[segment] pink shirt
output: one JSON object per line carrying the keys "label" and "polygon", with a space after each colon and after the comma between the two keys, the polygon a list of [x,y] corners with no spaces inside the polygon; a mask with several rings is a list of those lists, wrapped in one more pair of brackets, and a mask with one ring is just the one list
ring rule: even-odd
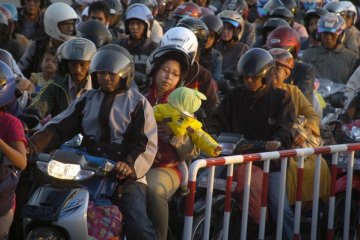
{"label": "pink shirt", "polygon": [[20,120],[14,116],[7,113],[1,112],[0,113],[0,137],[2,140],[8,144],[16,141],[20,141],[24,142],[25,145],[27,145],[27,142],[25,137],[24,130],[23,126]]}

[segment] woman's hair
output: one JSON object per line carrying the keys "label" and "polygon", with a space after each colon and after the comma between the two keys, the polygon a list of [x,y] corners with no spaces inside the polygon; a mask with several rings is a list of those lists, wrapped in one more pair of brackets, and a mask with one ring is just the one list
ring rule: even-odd
{"label": "woman's hair", "polygon": [[170,53],[165,56],[161,57],[163,58],[158,59],[154,67],[156,69],[153,71],[154,75],[149,77],[155,77],[155,76],[162,65],[166,62],[172,60],[179,62],[180,66],[180,78],[179,82],[177,86],[183,85],[182,84],[185,79],[184,78],[184,74],[186,71],[185,66],[187,65],[181,62],[183,61],[175,54],[171,53]]}

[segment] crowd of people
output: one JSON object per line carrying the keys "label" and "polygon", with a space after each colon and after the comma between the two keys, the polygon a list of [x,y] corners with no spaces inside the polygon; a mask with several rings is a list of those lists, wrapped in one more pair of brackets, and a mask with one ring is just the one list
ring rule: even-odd
{"label": "crowd of people", "polygon": [[[360,37],[358,15],[360,3],[347,1],[289,0],[284,1],[214,0],[187,2],[172,0],[74,0],[72,5],[61,2],[45,0],[20,0],[20,9],[11,3],[0,3],[0,239],[7,239],[15,210],[15,190],[22,170],[26,168],[26,155],[53,151],[78,134],[83,136],[81,147],[98,156],[106,156],[116,162],[115,170],[119,184],[123,185],[121,194],[116,193],[113,202],[123,212],[125,225],[124,232],[128,239],[167,239],[169,216],[168,201],[179,191],[186,195],[187,166],[201,153],[213,157],[221,154],[221,148],[214,139],[222,132],[242,133],[246,139],[265,141],[265,151],[318,146],[322,144],[320,125],[323,107],[321,97],[315,90],[316,79],[327,79],[333,82],[344,84],[347,106],[359,89]],[[295,203],[296,181],[296,163],[290,158],[284,216],[283,239],[292,239],[294,224],[294,213],[290,206]],[[279,198],[280,172],[279,161],[272,161],[269,176],[268,208],[271,219],[276,222]],[[17,117],[24,113],[35,113],[41,120],[42,125],[34,135],[25,138],[23,126]],[[303,192],[303,201],[312,201],[314,161],[307,161],[305,167],[306,188]],[[322,158],[320,197],[326,203],[330,190],[330,174],[326,161]]]}

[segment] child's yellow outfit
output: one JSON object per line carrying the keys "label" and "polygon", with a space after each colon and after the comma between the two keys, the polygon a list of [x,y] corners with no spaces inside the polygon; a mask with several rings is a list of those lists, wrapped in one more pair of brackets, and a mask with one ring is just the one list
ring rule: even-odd
{"label": "child's yellow outfit", "polygon": [[[153,107],[156,122],[165,122],[170,128],[175,136],[182,136],[188,133],[194,145],[199,148],[202,152],[211,157],[215,157],[219,155],[221,151],[220,145],[208,134],[202,130],[202,124],[194,117],[193,113],[199,109],[201,105],[201,100],[206,100],[206,96],[198,91],[196,90],[184,87],[179,87],[170,94],[168,98],[168,103],[164,104],[159,104]],[[182,184],[181,188],[186,187],[187,181],[187,169],[185,161],[184,163],[179,163],[178,167],[182,174]]]}

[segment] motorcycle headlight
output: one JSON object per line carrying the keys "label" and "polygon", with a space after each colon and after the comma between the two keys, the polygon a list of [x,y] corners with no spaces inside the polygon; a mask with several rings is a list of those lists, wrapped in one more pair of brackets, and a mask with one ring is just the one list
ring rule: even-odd
{"label": "motorcycle headlight", "polygon": [[43,172],[54,178],[65,180],[82,180],[87,179],[94,175],[96,173],[92,172],[94,171],[82,170],[80,165],[78,164],[67,164],[54,160],[50,160],[48,163],[39,161],[37,163],[38,168]]}

